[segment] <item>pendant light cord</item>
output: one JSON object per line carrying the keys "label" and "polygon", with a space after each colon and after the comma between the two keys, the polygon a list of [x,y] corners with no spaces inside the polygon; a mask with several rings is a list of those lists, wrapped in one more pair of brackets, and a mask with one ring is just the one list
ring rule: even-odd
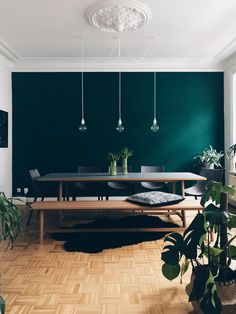
{"label": "pendant light cord", "polygon": [[119,72],[119,120],[121,120],[121,72]]}
{"label": "pendant light cord", "polygon": [[82,88],[81,97],[81,104],[82,102],[81,108],[81,113],[83,121],[84,119],[84,78],[83,67],[84,51],[84,41],[82,36],[81,38],[81,59],[82,57],[81,66],[81,90]]}
{"label": "pendant light cord", "polygon": [[154,108],[153,106],[154,112],[154,119],[156,119],[156,72],[154,72],[154,87],[153,85],[154,89]]}
{"label": "pendant light cord", "polygon": [[[121,73],[119,70],[119,121],[121,121]],[[120,66],[121,68],[120,52],[121,45],[120,42],[120,33],[118,33],[118,55]]]}

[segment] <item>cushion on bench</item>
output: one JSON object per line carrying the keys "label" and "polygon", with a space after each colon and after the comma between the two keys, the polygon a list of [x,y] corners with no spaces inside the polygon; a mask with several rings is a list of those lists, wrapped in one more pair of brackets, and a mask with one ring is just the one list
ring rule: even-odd
{"label": "cushion on bench", "polygon": [[175,204],[176,204],[184,200],[184,197],[176,194],[168,193],[157,191],[149,191],[151,192],[147,192],[135,194],[126,198],[127,201],[138,204],[142,205],[155,206],[155,207],[168,205]]}

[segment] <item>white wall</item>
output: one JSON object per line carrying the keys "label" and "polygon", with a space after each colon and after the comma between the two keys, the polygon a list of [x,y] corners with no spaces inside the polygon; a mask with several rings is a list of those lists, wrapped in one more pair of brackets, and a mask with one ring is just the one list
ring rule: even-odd
{"label": "white wall", "polygon": [[8,148],[0,148],[0,191],[4,191],[8,197],[12,195],[12,90],[11,69],[2,58],[0,58],[0,110],[8,111]]}

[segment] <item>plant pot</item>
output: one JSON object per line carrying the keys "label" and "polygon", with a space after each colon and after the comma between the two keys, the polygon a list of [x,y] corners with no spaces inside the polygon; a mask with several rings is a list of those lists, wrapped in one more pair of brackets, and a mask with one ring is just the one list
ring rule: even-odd
{"label": "plant pot", "polygon": [[[236,280],[232,280],[231,282],[220,283],[216,282],[216,286],[217,294],[222,304],[222,314],[235,314],[236,312]],[[188,295],[190,295],[193,286],[193,282],[195,277],[195,275],[193,272],[191,276],[190,283],[186,286],[185,290]],[[199,305],[196,301],[193,301],[192,304],[193,308],[195,312],[201,314],[203,313]]]}
{"label": "plant pot", "polygon": [[109,168],[110,174],[114,176],[117,175],[117,162],[115,159],[114,161],[110,161],[110,167]]}
{"label": "plant pot", "polygon": [[122,158],[122,166],[123,174],[126,175],[128,174],[128,158]]}
{"label": "plant pot", "polygon": [[210,163],[205,163],[207,162],[203,163],[203,167],[209,169],[214,169],[214,164]]}

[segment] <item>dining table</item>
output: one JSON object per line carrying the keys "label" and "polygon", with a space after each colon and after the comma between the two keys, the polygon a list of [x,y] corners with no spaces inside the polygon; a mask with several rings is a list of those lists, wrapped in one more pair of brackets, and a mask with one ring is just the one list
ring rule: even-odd
{"label": "dining table", "polygon": [[104,183],[111,182],[140,182],[171,182],[173,186],[172,191],[174,193],[176,193],[176,183],[179,182],[181,183],[181,192],[184,197],[185,193],[185,181],[197,181],[208,180],[204,177],[190,172],[131,172],[126,175],[121,174],[113,175],[106,172],[102,173],[77,173],[50,173],[42,176],[37,179],[37,181],[42,182],[54,182],[58,183],[58,200],[62,202],[63,196],[63,183],[82,182],[100,182]]}

